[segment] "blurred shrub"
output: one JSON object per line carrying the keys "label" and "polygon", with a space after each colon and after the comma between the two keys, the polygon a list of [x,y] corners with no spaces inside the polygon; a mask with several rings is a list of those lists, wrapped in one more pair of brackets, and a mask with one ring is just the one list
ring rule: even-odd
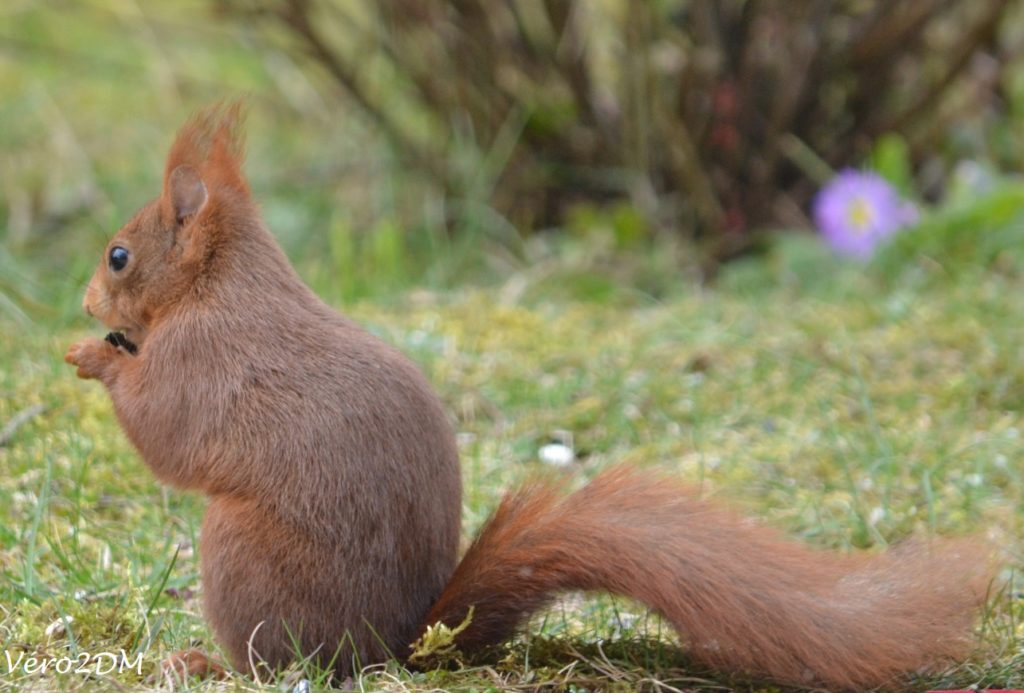
{"label": "blurred shrub", "polygon": [[886,0],[601,0],[212,0],[222,16],[260,18],[267,41],[309,58],[339,88],[335,93],[359,106],[388,138],[405,165],[425,172],[448,202],[446,223],[451,230],[466,226],[465,212],[486,204],[523,231],[563,224],[574,207],[627,199],[646,219],[646,229],[667,229],[703,242],[713,262],[747,250],[755,230],[769,225],[806,226],[803,209],[814,188],[833,168],[860,161],[882,134],[893,133],[906,143],[906,155],[917,166],[942,141],[955,120],[993,100],[1006,57],[999,31],[1009,0],[890,2]]}

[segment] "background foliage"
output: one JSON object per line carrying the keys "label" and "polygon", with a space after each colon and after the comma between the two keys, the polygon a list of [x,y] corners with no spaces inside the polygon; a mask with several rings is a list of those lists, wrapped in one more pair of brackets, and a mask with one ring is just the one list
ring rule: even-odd
{"label": "background foliage", "polygon": [[[351,4],[324,0],[221,0],[217,5],[232,17],[256,19],[288,36],[280,45],[293,54],[304,53],[338,86],[339,98],[357,106],[389,140],[404,161],[431,178],[448,201],[482,201],[523,230],[562,225],[573,206],[625,199],[648,226],[709,241],[711,259],[720,260],[748,247],[752,231],[776,224],[800,225],[809,195],[831,168],[863,159],[881,134],[901,136],[912,164],[922,165],[965,119],[984,117],[1005,107],[1004,70],[1016,48],[1016,39],[999,30],[1011,4],[998,0],[975,2],[770,2],[743,0],[694,0],[622,2],[467,0],[392,0]],[[446,222],[456,228],[474,221],[471,210],[456,206]]]}
{"label": "background foliage", "polygon": [[604,233],[626,249],[671,237],[688,243],[681,265],[710,275],[721,260],[753,250],[765,228],[806,228],[809,196],[838,168],[870,161],[907,191],[931,201],[943,198],[956,162],[966,159],[1009,171],[1019,166],[1024,144],[1014,126],[1024,102],[1019,0],[889,2],[824,0],[802,3],[755,0],[598,0],[448,0],[367,2],[206,0],[144,5],[130,0],[8,2],[2,11],[0,83],[8,97],[0,104],[4,235],[8,249],[53,248],[52,240],[109,230],[154,190],[158,156],[184,114],[215,100],[247,94],[252,105],[251,152],[256,189],[266,193],[268,215],[292,250],[355,264],[368,276],[339,279],[339,293],[364,291],[369,276],[437,281],[479,275],[480,259],[508,269],[531,261],[523,240],[539,231],[561,230],[577,237]]}

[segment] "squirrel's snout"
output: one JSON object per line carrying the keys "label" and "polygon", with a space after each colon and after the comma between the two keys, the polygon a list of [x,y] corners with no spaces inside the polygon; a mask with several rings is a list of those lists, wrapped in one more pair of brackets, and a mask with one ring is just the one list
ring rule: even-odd
{"label": "squirrel's snout", "polygon": [[82,303],[82,309],[89,317],[97,317],[91,307],[96,303],[96,281],[94,276],[87,285],[84,292]]}

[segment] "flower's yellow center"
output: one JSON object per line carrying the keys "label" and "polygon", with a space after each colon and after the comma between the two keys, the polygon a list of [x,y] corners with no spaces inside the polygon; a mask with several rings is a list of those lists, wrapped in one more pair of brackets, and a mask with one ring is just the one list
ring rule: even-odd
{"label": "flower's yellow center", "polygon": [[874,214],[874,210],[868,201],[862,197],[857,197],[852,200],[847,209],[848,219],[850,225],[854,231],[860,234],[866,233],[873,221]]}

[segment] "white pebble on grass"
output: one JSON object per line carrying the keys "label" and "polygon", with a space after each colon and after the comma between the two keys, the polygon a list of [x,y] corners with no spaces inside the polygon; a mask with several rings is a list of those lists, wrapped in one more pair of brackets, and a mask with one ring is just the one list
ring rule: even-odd
{"label": "white pebble on grass", "polygon": [[567,467],[575,461],[575,455],[573,449],[566,445],[561,443],[552,443],[542,446],[537,453],[541,461],[552,466],[562,468]]}

